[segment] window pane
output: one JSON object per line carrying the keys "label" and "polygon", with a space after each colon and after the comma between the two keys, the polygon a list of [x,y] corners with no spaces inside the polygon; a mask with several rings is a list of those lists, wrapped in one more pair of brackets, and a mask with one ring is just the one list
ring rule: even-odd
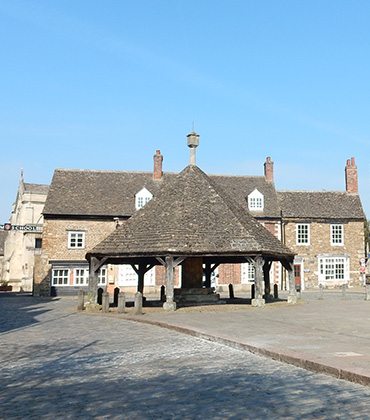
{"label": "window pane", "polygon": [[343,242],[343,226],[341,225],[331,225],[331,240],[332,244],[342,244]]}
{"label": "window pane", "polygon": [[297,227],[297,243],[300,244],[309,244],[309,225],[305,224],[298,224]]}

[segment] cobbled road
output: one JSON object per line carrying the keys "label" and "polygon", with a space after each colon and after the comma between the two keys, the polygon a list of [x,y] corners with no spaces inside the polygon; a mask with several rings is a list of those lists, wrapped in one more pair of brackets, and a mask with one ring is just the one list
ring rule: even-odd
{"label": "cobbled road", "polygon": [[0,294],[1,317],[0,322],[0,419],[122,419],[137,420],[152,419],[221,419],[370,419],[370,388],[310,372],[248,353],[157,327],[123,319],[89,315],[75,312],[76,301],[67,299],[37,300],[27,295]]}

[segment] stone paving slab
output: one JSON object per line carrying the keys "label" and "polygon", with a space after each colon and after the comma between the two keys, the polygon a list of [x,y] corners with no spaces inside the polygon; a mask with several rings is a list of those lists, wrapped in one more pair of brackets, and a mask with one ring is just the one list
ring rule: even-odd
{"label": "stone paving slab", "polygon": [[241,348],[307,369],[332,375],[336,377],[364,384],[370,385],[370,302],[363,299],[362,294],[347,300],[341,300],[339,293],[330,292],[331,299],[319,300],[310,298],[300,301],[298,305],[278,304],[269,304],[264,308],[254,308],[250,306],[238,306],[238,310],[210,307],[194,308],[190,314],[185,308],[174,312],[149,312],[141,316],[131,317],[137,321],[152,323],[213,341]]}
{"label": "stone paving slab", "polygon": [[[29,296],[4,297],[0,293],[0,420],[97,419],[181,420],[228,419],[232,420],[321,419],[368,419],[370,410],[370,387],[315,373],[234,348],[157,326],[135,322],[115,314],[93,316],[75,311],[77,301],[62,299],[36,300]],[[270,307],[262,310],[246,309],[237,311],[237,321],[242,323],[240,331],[246,330],[245,315],[249,312],[252,316],[248,320],[275,320],[274,316],[267,314],[277,312]],[[194,318],[193,330],[202,329],[202,321],[219,318],[215,310],[203,319],[204,312],[187,312],[187,319]],[[162,317],[176,326],[174,319],[184,317],[185,310],[172,314],[151,312],[140,318],[155,321],[154,317]],[[290,320],[299,321],[292,315],[299,306],[282,312]],[[223,335],[230,334],[219,317],[220,330]],[[223,315],[230,316],[231,312],[223,310]],[[264,341],[269,343],[267,332]]]}

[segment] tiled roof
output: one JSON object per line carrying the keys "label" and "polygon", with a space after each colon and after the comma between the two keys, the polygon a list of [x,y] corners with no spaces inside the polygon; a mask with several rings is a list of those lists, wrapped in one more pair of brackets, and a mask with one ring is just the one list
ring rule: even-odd
{"label": "tiled roof", "polygon": [[[56,169],[51,184],[44,210],[44,214],[49,215],[124,216],[130,217],[135,211],[135,196],[144,186],[155,196],[160,188],[177,175],[173,173],[164,172],[162,180],[154,181],[152,172],[135,172],[113,171]],[[231,195],[248,211],[247,196],[257,188],[265,197],[265,209],[261,212],[254,212],[254,216],[277,218],[280,214],[274,184],[266,181],[264,177],[258,176],[242,176],[210,175],[211,179],[222,187]]]}
{"label": "tiled roof", "polygon": [[277,191],[278,201],[282,211],[282,218],[304,218],[308,219],[315,218],[346,219],[364,219],[364,214],[361,203],[360,198],[358,194],[350,194],[344,191]]}
{"label": "tiled roof", "polygon": [[209,175],[210,178],[220,185],[240,204],[248,211],[248,195],[256,189],[264,196],[264,207],[263,211],[252,212],[253,215],[257,217],[265,217],[278,218],[280,215],[280,211],[277,199],[275,187],[272,182],[268,182],[264,176],[240,176],[218,175]]}
{"label": "tiled roof", "polygon": [[[56,169],[50,187],[43,213],[50,216],[86,216],[131,217],[135,212],[135,195],[144,188],[150,191],[155,197],[162,187],[175,178],[177,174],[164,172],[162,180],[153,180],[153,172],[135,172],[61,169]],[[264,210],[260,212],[251,212],[256,218],[281,218],[281,210],[284,218],[308,218],[363,219],[364,215],[360,199],[358,195],[340,191],[276,191],[273,183],[268,181],[262,176],[245,176],[209,175],[210,179],[236,200],[244,209],[248,210],[247,196],[256,189],[264,195]]]}
{"label": "tiled roof", "polygon": [[132,256],[177,254],[188,255],[241,255],[263,253],[280,257],[293,256],[292,252],[255,220],[252,215],[235,201],[215,182],[196,166],[188,166],[179,174],[167,183],[165,187],[150,201],[124,224],[117,229],[89,253],[97,255],[123,255]]}
{"label": "tiled roof", "polygon": [[163,184],[176,175],[172,173],[164,173],[161,181],[154,181],[152,172],[135,172],[113,171],[56,169],[54,173],[46,203],[43,211],[44,215],[75,215],[98,216],[131,216],[135,211],[135,195],[145,186],[154,196]]}
{"label": "tiled roof", "polygon": [[36,193],[43,194],[47,194],[49,190],[49,185],[42,184],[24,183],[24,187],[26,192]]}

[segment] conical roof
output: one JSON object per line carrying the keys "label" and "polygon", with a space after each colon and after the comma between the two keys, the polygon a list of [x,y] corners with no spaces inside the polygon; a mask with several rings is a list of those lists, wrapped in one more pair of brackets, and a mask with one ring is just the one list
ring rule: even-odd
{"label": "conical roof", "polygon": [[293,257],[293,253],[253,218],[251,214],[229,196],[225,190],[214,182],[200,169],[194,165],[189,165],[165,186],[159,191],[157,195],[127,221],[88,253],[87,257],[91,255],[110,256],[115,257],[181,255],[198,255],[209,256],[266,254],[277,257]]}

